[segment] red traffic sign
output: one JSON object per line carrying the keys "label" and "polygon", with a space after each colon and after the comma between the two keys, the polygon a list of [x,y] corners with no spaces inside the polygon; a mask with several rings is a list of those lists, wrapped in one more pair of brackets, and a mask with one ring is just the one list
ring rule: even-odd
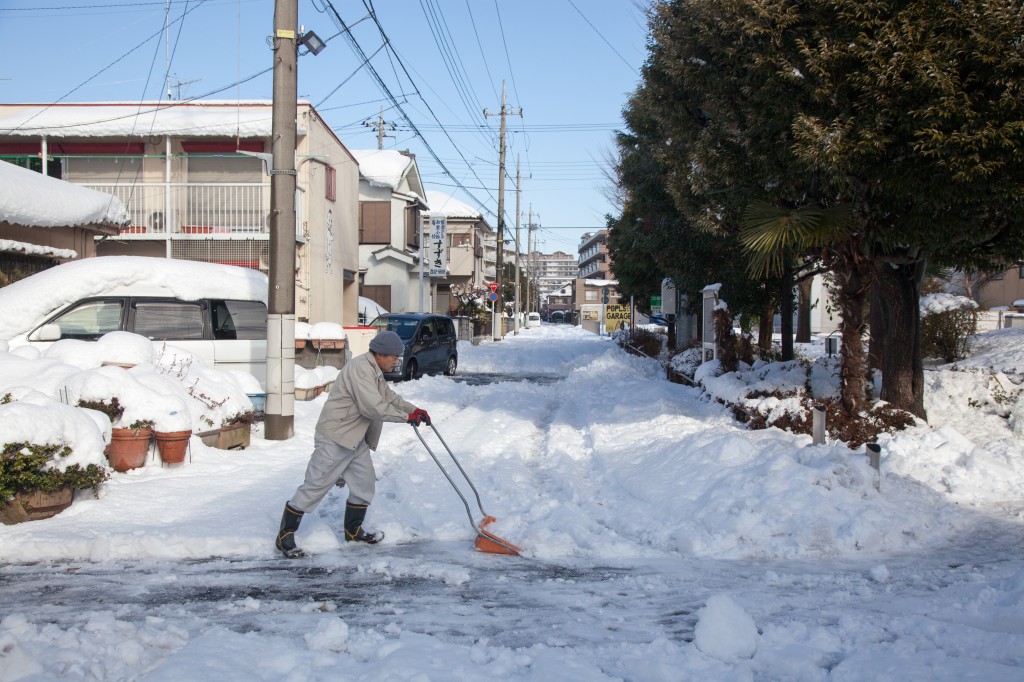
{"label": "red traffic sign", "polygon": [[498,283],[496,282],[491,282],[489,285],[491,293],[492,292],[496,292],[496,291],[498,287]]}

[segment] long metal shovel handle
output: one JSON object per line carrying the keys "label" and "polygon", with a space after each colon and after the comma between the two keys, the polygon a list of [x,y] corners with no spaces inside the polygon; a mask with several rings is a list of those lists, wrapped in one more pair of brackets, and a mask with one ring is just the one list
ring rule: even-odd
{"label": "long metal shovel handle", "polygon": [[[480,529],[474,520],[468,501],[456,483],[425,440],[419,430],[418,425],[414,423],[413,427],[418,437],[430,455],[462,501],[464,505],[471,524],[480,533]],[[429,425],[445,448],[472,490],[481,513],[485,517],[489,516],[483,509],[479,494],[468,475],[438,431],[431,422]]]}
{"label": "long metal shovel handle", "polygon": [[427,443],[420,432],[417,423],[412,423],[417,435],[430,455],[449,482],[463,503],[471,525],[475,530],[478,536],[475,545],[476,549],[484,552],[522,556],[522,549],[486,530],[486,526],[495,521],[494,517],[489,516],[483,509],[479,494],[467,473],[434,425],[428,422],[438,439],[442,444],[470,487],[473,491],[479,509],[484,518],[480,523],[475,522],[468,502],[459,487],[452,478]]}

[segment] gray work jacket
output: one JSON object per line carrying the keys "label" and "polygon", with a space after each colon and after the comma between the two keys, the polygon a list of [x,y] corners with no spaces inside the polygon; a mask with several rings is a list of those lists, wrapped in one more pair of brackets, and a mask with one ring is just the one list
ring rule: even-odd
{"label": "gray work jacket", "polygon": [[340,372],[331,389],[316,426],[316,432],[349,449],[353,449],[364,439],[372,450],[376,450],[384,421],[395,422],[405,422],[416,406],[406,401],[391,389],[371,353],[367,352],[348,361]]}

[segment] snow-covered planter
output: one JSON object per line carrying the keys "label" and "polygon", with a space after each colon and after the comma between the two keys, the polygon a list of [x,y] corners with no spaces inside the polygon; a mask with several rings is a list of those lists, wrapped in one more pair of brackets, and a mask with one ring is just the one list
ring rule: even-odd
{"label": "snow-covered planter", "polygon": [[[12,393],[5,393],[0,399],[0,520],[5,524],[47,518],[70,506],[75,490],[96,487],[108,478],[109,474],[101,459],[102,432],[94,420],[82,410],[60,404],[38,393],[25,394],[22,400],[16,400]],[[46,428],[37,428],[41,420]]]}

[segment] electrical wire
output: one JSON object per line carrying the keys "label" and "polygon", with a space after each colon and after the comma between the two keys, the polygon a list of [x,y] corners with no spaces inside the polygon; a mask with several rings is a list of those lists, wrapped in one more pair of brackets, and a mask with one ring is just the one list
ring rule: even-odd
{"label": "electrical wire", "polygon": [[[325,4],[329,9],[333,19],[345,33],[346,37],[354,51],[367,63],[366,67],[382,92],[392,103],[399,114],[407,123],[430,154],[441,167],[447,176],[460,185],[463,185],[446,166],[437,154],[430,143],[418,128],[371,62],[367,60],[366,53],[345,22],[331,0],[324,0]],[[400,57],[395,53],[399,63],[416,93],[436,121],[436,117],[412,80]],[[369,5],[364,0],[364,4],[386,44],[390,44],[389,38]],[[473,199],[479,206],[483,207],[487,205],[478,199],[472,192],[465,190],[467,195]],[[461,157],[461,152],[448,133],[444,131],[446,136]],[[483,185],[482,179],[476,178]]]}
{"label": "electrical wire", "polygon": [[[16,127],[6,132],[12,132],[20,129],[36,117],[67,98],[104,72],[108,70],[143,46],[155,37],[163,34],[164,28],[160,30],[146,38],[134,47],[97,72],[53,102],[41,109]],[[197,9],[210,0],[201,0],[191,9],[187,9],[176,22],[183,21],[186,15]]]}
{"label": "electrical wire", "polygon": [[480,100],[467,76],[465,67],[455,43],[447,27],[447,22],[441,9],[433,0],[420,0],[420,4],[427,18],[427,22],[446,68],[460,98],[467,111],[471,116],[482,108],[479,104]]}
{"label": "electrical wire", "polygon": [[477,44],[488,80],[492,87],[495,100],[501,99],[497,91],[495,85],[496,81],[491,74],[484,50],[482,44],[479,31],[474,18],[471,7],[470,0],[465,0],[467,12],[475,35]]}
{"label": "electrical wire", "polygon": [[618,57],[624,63],[635,73],[639,75],[637,71],[618,51],[612,43],[608,40],[576,5],[572,0],[566,0],[573,8]]}
{"label": "electrical wire", "polygon": [[[169,101],[155,105],[151,108],[144,111],[90,121],[84,123],[80,122],[48,126],[34,126],[32,130],[59,130],[88,124],[92,125],[102,123],[107,123],[125,119],[148,113],[154,113],[186,104],[205,98],[236,87],[237,83],[233,82],[222,87],[182,100]],[[0,130],[5,133],[21,129],[30,120],[31,120],[60,101],[47,105],[24,122],[15,128]],[[241,84],[250,81],[273,70],[273,65],[242,79]],[[195,131],[204,130],[204,126],[194,126],[183,130]]]}

